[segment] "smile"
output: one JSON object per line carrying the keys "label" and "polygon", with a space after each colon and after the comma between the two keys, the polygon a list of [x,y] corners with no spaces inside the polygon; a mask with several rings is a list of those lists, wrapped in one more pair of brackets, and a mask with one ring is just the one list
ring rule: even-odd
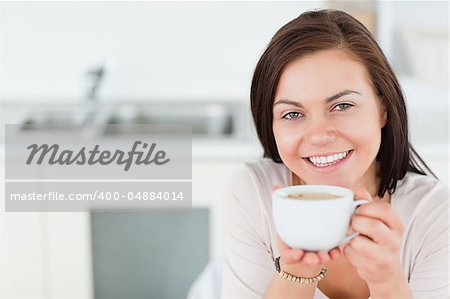
{"label": "smile", "polygon": [[334,165],[340,164],[351,154],[353,150],[350,150],[339,153],[333,154],[334,155],[322,156],[313,156],[305,158],[304,159],[308,161],[308,162],[316,167],[323,168],[328,167]]}

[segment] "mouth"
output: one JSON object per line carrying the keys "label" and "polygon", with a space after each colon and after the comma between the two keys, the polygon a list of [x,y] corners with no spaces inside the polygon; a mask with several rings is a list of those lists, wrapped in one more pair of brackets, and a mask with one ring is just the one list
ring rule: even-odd
{"label": "mouth", "polygon": [[302,158],[310,165],[317,169],[333,169],[338,167],[347,161],[352,154],[354,150],[353,149],[345,151],[326,156],[314,156]]}

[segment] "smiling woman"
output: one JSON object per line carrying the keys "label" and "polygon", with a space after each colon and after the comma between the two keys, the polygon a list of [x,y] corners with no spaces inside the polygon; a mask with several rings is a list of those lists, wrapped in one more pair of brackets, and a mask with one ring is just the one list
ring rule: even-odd
{"label": "smiling woman", "polygon": [[[229,179],[225,199],[225,258],[222,293],[222,298],[369,298],[445,298],[448,289],[447,260],[449,227],[447,222],[448,191],[416,153],[409,141],[406,105],[399,83],[386,58],[368,30],[358,21],[344,12],[332,10],[308,11],[282,27],[274,36],[256,66],[251,87],[251,109],[258,136],[264,150],[264,158],[247,163]],[[348,243],[324,252],[312,252],[290,247],[278,236],[274,226],[271,194],[273,189],[292,185],[335,185],[354,190],[355,197],[369,200],[351,219],[350,230],[360,233]],[[322,218],[318,210],[317,222]]]}
{"label": "smiling woman", "polygon": [[[353,59],[346,51],[338,49],[322,51],[291,62],[284,70],[279,81],[273,105],[273,132],[281,160],[296,174],[301,174],[301,179],[308,183],[350,186],[356,189],[367,187],[377,188],[376,175],[377,168],[376,157],[381,141],[381,129],[385,126],[387,117],[386,109],[374,92],[363,65]],[[377,189],[369,190],[374,197],[378,194]],[[284,99],[299,99],[296,102]],[[340,160],[338,154],[342,155]]]}

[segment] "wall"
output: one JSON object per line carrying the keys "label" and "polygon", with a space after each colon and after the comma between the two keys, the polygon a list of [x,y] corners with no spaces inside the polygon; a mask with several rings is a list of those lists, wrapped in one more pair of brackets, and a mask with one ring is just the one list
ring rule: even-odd
{"label": "wall", "polygon": [[382,46],[395,71],[400,75],[414,77],[421,81],[431,83],[446,84],[448,75],[448,47],[449,43],[448,34],[448,20],[449,6],[447,1],[381,1],[378,8],[379,16],[378,39]]}
{"label": "wall", "polygon": [[0,7],[0,33],[2,50],[0,65],[1,99],[8,101],[50,100],[61,101],[77,100],[83,96],[84,73],[87,69],[100,63],[108,63],[110,71],[101,92],[102,98],[120,98],[124,100],[131,98],[149,99],[161,97],[186,98],[247,98],[250,78],[257,59],[270,38],[279,27],[306,9],[318,7],[321,2],[290,2],[286,3],[242,2],[227,3],[222,2],[1,2]]}

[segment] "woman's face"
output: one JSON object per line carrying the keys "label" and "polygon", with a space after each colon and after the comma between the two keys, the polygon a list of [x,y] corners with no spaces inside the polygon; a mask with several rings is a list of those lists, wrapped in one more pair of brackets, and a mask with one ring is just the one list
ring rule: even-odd
{"label": "woman's face", "polygon": [[343,186],[350,188],[374,183],[377,169],[375,159],[379,149],[381,140],[381,130],[386,122],[386,113],[372,87],[365,67],[342,50],[329,50],[315,53],[291,62],[282,73],[276,93],[273,108],[273,130],[279,153],[286,166],[308,184],[329,184]]}

